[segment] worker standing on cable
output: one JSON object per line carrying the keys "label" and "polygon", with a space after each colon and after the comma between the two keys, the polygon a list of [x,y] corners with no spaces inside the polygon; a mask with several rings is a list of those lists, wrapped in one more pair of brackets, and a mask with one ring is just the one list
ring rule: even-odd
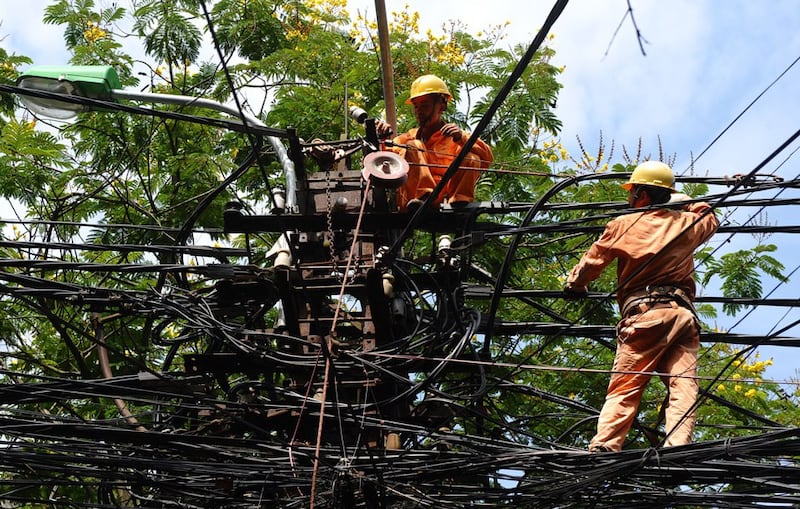
{"label": "worker standing on cable", "polygon": [[[399,210],[416,209],[428,198],[464,145],[470,135],[459,128],[456,124],[443,122],[442,116],[452,96],[445,82],[435,75],[422,75],[412,83],[407,103],[413,106],[417,127],[399,135],[393,139],[393,145],[390,149],[406,159],[410,166],[407,180],[397,193],[397,205]],[[436,204],[446,202],[456,206],[473,201],[475,186],[482,169],[488,168],[493,160],[492,149],[479,138],[464,159],[459,170],[455,172],[434,202]],[[379,135],[390,132],[390,125],[380,120],[375,124]]]}
{"label": "worker standing on cable", "polygon": [[589,444],[589,452],[620,451],[636,416],[643,392],[653,372],[659,373],[668,390],[666,409],[666,446],[690,444],[695,422],[695,405],[698,393],[697,366],[700,327],[693,304],[695,292],[693,252],[714,234],[719,223],[708,202],[687,203],[679,210],[656,206],[670,202],[690,200],[688,196],[675,192],[673,172],[667,164],[648,160],[637,166],[623,187],[629,192],[628,202],[631,208],[646,209],[621,216],[608,223],[602,236],[590,247],[570,273],[564,290],[571,298],[587,293],[587,287],[613,260],[617,258],[617,299],[620,306],[621,320],[617,326],[618,339],[613,369],[604,404],[599,415],[596,434]]}

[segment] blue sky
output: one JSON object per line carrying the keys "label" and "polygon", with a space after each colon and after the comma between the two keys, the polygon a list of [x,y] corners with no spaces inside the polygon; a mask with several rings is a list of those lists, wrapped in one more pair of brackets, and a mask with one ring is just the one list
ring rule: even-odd
{"label": "blue sky", "polygon": [[[608,146],[613,139],[618,160],[623,145],[634,153],[641,137],[645,153],[657,156],[659,137],[667,155],[675,157],[675,173],[682,174],[689,166],[692,156],[698,156],[745,108],[800,56],[800,4],[795,0],[670,0],[630,0],[634,17],[643,38],[646,55],[642,55],[630,17],[626,18],[615,35],[629,4],[624,0],[571,0],[554,27],[555,65],[565,66],[557,113],[563,124],[561,140],[572,153],[578,154],[576,135],[590,151],[596,148],[600,133]],[[717,176],[749,172],[800,127],[800,64],[795,65],[695,163],[695,174]],[[439,28],[445,20],[458,18],[475,31],[510,21],[508,43],[529,43],[552,7],[553,1],[494,0],[490,2],[467,0],[386,0],[387,11],[400,10],[406,5],[420,13],[423,27]],[[40,23],[47,0],[27,0],[23,2],[0,1],[0,43],[8,52],[29,55],[36,64],[63,64],[68,58],[59,28]],[[734,333],[764,333],[800,317],[798,309],[779,322],[785,309],[756,311],[734,327]],[[793,349],[764,349],[761,356],[774,357],[775,365],[768,375],[780,379],[795,376],[800,354]],[[780,235],[768,240],[780,246],[779,257],[789,271],[797,266],[798,236]],[[800,171],[797,156],[790,157],[782,167],[777,166],[800,144],[796,144],[763,170],[792,180]],[[351,14],[358,9],[374,19],[375,5],[373,0],[348,0]],[[785,210],[770,212],[767,219],[774,224],[798,224],[796,216]],[[748,235],[738,235],[727,244],[729,250],[753,247],[757,241]],[[798,297],[796,281],[780,287],[773,297]],[[732,327],[738,319],[720,318],[721,327]],[[735,211],[734,220],[741,221],[747,211]],[[716,245],[728,239],[720,235],[711,243]],[[788,333],[800,337],[800,327]],[[111,0],[95,0],[99,6]]]}

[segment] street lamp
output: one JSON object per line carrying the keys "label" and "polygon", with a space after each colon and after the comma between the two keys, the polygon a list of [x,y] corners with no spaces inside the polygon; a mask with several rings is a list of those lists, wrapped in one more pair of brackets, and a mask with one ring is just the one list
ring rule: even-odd
{"label": "street lamp", "polygon": [[[115,70],[109,66],[43,66],[30,69],[21,75],[17,81],[17,87],[76,97],[84,97],[109,101],[113,100],[113,93],[115,89],[121,89],[121,83]],[[77,113],[91,109],[77,102],[67,102],[56,99],[21,95],[20,99],[34,113],[47,117],[64,120],[74,117]]]}
{"label": "street lamp", "polygon": [[[261,127],[267,127],[258,118],[228,105],[204,98],[178,95],[150,93],[123,89],[118,75],[112,66],[37,66],[29,69],[20,75],[16,83],[19,88],[67,96],[108,101],[128,100],[199,107],[222,112],[242,119],[243,123]],[[77,113],[97,108],[74,101],[63,101],[55,97],[48,97],[21,95],[21,100],[34,113],[47,117],[64,120],[74,117]],[[286,193],[285,209],[293,212],[296,208],[296,183],[295,166],[280,138],[273,136],[267,136],[284,170]]]}

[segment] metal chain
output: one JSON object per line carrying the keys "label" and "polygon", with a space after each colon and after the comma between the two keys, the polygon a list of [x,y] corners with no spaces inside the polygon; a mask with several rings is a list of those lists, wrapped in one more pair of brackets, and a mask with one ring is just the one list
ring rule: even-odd
{"label": "metal chain", "polygon": [[335,274],[338,272],[338,266],[336,253],[334,245],[334,236],[332,219],[333,209],[331,190],[331,171],[330,167],[325,170],[325,183],[326,195],[327,217],[326,217],[328,229],[326,233],[328,237],[327,241],[329,242],[329,250],[332,266],[332,273]]}

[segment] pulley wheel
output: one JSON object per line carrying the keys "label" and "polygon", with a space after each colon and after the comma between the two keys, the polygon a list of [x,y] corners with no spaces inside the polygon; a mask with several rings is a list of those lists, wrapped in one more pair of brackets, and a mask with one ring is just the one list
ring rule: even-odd
{"label": "pulley wheel", "polygon": [[409,166],[406,160],[393,152],[387,151],[378,151],[370,153],[365,157],[363,162],[362,177],[367,181],[371,182],[373,186],[392,189],[400,187],[406,181],[408,174]]}

